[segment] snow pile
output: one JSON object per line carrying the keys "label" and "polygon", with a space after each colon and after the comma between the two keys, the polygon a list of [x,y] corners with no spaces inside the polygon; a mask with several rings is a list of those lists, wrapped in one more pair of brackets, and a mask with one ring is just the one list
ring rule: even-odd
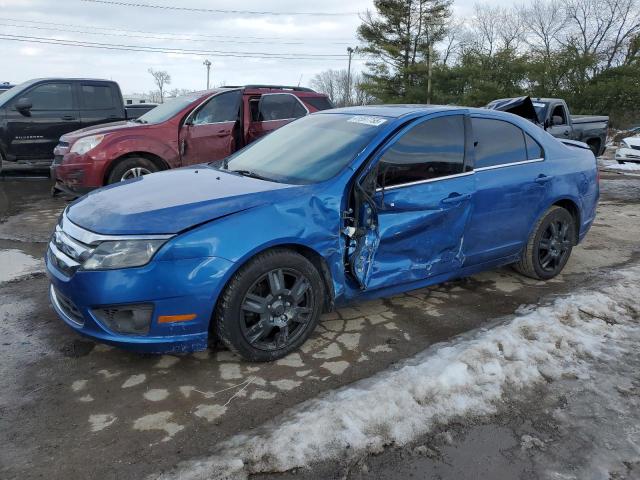
{"label": "snow pile", "polygon": [[640,171],[640,163],[636,163],[626,162],[624,164],[620,164],[616,162],[604,163],[603,161],[603,167],[609,170],[630,171]]}
{"label": "snow pile", "polygon": [[42,261],[24,253],[16,249],[9,249],[7,250],[0,250],[0,283],[16,279],[22,276],[31,274],[43,271],[43,266]]}
{"label": "snow pile", "polygon": [[495,411],[506,389],[517,389],[566,376],[588,378],[591,364],[604,361],[623,351],[623,340],[631,330],[638,329],[638,299],[640,295],[640,266],[617,273],[605,288],[583,292],[559,299],[547,306],[522,308],[514,317],[459,338],[454,342],[434,345],[398,368],[382,372],[370,378],[303,403],[251,434],[238,435],[221,444],[213,456],[199,461],[184,462],[173,471],[160,475],[161,479],[200,479],[242,478],[251,473],[283,471],[324,460],[336,460],[381,450],[385,445],[406,443],[427,432],[437,424],[447,422],[459,416],[491,414]]}

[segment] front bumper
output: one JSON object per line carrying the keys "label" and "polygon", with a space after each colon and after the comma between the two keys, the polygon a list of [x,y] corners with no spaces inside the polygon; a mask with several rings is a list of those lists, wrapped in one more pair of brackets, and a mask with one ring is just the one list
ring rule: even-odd
{"label": "front bumper", "polygon": [[615,153],[615,159],[621,161],[636,162],[640,162],[640,150],[629,148],[622,147],[617,149]]}
{"label": "front bumper", "polygon": [[76,193],[85,193],[93,189],[103,186],[104,180],[105,161],[101,158],[92,156],[92,152],[82,155],[70,152],[69,147],[58,145],[54,150],[54,161],[51,167],[51,176],[60,190]]}
{"label": "front bumper", "polygon": [[[53,308],[61,319],[76,332],[102,342],[142,353],[167,353],[200,351],[207,348],[210,322],[217,297],[224,285],[225,275],[232,263],[216,257],[162,261],[154,260],[142,267],[115,270],[62,272],[53,262],[51,247],[45,257],[46,269],[51,285],[49,294]],[[144,335],[125,334],[110,330],[94,313],[95,309],[141,303],[152,304],[153,310],[148,333]],[[184,315],[196,314],[193,320],[170,323],[158,322],[160,316]]]}

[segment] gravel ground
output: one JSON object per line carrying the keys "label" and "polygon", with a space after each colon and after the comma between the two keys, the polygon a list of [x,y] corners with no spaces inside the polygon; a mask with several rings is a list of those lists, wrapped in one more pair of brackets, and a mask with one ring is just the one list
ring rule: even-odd
{"label": "gravel ground", "polygon": [[[222,441],[239,432],[248,432],[304,401],[380,372],[438,342],[445,342],[490,323],[497,317],[512,314],[519,307],[600,282],[603,273],[640,263],[640,177],[603,172],[601,185],[603,194],[596,223],[584,243],[576,249],[563,275],[546,284],[523,278],[507,268],[378,301],[359,304],[325,316],[321,327],[301,351],[273,364],[248,364],[213,345],[208,351],[186,356],[141,356],[96,344],[73,333],[52,313],[47,300],[47,281],[40,261],[55,220],[67,201],[49,197],[49,181],[0,180],[0,262],[11,267],[11,280],[0,278],[0,330],[3,361],[0,365],[0,477],[26,479],[143,478],[169,469],[180,461],[206,456]],[[593,373],[608,386],[599,392],[577,379],[567,379],[508,396],[504,409],[490,417],[466,418],[438,428],[404,448],[389,447],[379,455],[361,458],[357,463],[328,463],[282,475],[288,478],[499,478],[601,478],[589,468],[590,450],[606,453],[611,440],[638,426],[638,410],[621,401],[617,420],[601,411],[624,397],[637,399],[638,355],[630,355]],[[612,478],[639,478],[636,464],[611,466]],[[617,378],[627,377],[630,384],[615,383]]]}

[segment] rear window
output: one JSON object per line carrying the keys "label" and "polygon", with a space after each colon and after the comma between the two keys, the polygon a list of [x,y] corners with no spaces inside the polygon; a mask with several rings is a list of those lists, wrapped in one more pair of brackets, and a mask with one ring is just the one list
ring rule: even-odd
{"label": "rear window", "polygon": [[84,109],[112,109],[117,103],[114,97],[113,90],[110,86],[102,85],[82,85],[81,89],[82,105]]}
{"label": "rear window", "polygon": [[330,101],[327,97],[304,97],[302,100],[307,104],[311,105],[311,106],[320,111],[333,108],[333,106]]}
{"label": "rear window", "polygon": [[494,167],[523,161],[528,159],[524,133],[520,128],[506,121],[483,118],[472,118],[472,125],[474,138],[475,154],[475,169],[479,168]]}
{"label": "rear window", "polygon": [[259,121],[265,121],[291,119],[303,117],[308,113],[296,96],[286,93],[284,94],[266,94],[262,96],[259,105]]}
{"label": "rear window", "polygon": [[525,133],[525,137],[527,152],[527,158],[530,160],[539,159],[544,157],[544,153],[542,148],[538,142],[532,138],[529,134]]}

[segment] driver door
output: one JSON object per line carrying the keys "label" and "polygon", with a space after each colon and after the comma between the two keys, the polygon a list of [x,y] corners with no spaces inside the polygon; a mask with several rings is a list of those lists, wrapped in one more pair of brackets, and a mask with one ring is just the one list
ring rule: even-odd
{"label": "driver door", "polygon": [[464,261],[464,234],[472,207],[475,188],[473,172],[468,160],[468,120],[465,115],[455,114],[420,120],[405,128],[383,150],[375,166],[356,189],[355,195],[360,227],[352,239],[349,261],[353,275],[363,289],[377,289],[425,279],[453,271],[461,267]]}
{"label": "driver door", "polygon": [[235,151],[237,146],[237,138],[240,119],[240,109],[242,98],[242,92],[238,89],[213,96],[205,103],[192,112],[183,125],[180,132],[180,149],[181,161],[183,166],[196,164],[224,159]]}

